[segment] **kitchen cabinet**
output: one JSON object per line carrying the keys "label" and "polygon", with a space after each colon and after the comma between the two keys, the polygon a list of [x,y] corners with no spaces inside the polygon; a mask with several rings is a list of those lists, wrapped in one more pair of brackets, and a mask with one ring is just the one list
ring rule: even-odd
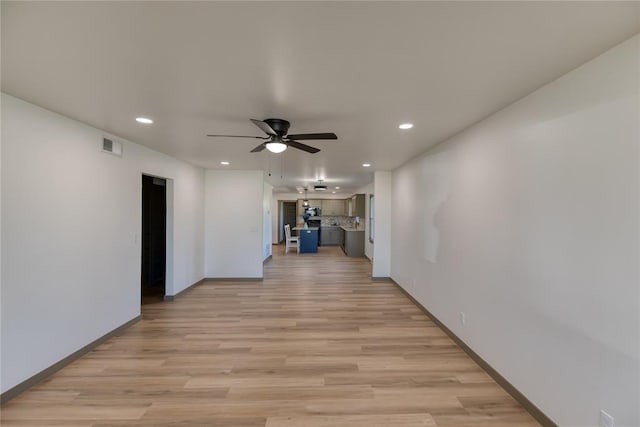
{"label": "kitchen cabinet", "polygon": [[346,214],[345,204],[346,206],[345,199],[326,199],[322,201],[322,216],[342,216]]}
{"label": "kitchen cabinet", "polygon": [[322,200],[318,199],[309,199],[309,207],[314,208],[318,208],[322,209]]}
{"label": "kitchen cabinet", "polygon": [[347,228],[341,227],[342,239],[341,247],[346,256],[353,257],[361,257],[365,256],[364,249],[364,229]]}
{"label": "kitchen cabinet", "polygon": [[342,229],[338,227],[328,226],[322,226],[321,229],[321,239],[320,239],[322,246],[337,246],[341,244]]}
{"label": "kitchen cabinet", "polygon": [[365,215],[365,203],[366,199],[365,194],[355,194],[349,201],[349,209],[348,216],[359,216],[361,219],[361,221],[364,221]]}

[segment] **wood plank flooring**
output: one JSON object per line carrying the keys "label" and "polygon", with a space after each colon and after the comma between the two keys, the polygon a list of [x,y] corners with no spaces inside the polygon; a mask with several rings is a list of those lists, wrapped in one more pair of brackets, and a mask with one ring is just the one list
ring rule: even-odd
{"label": "wood plank flooring", "polygon": [[369,260],[345,257],[338,247],[321,247],[318,254],[284,254],[284,246],[274,246],[274,257],[265,264],[265,281],[208,281],[172,301],[143,306],[143,320],[28,391],[8,402],[2,409],[2,426],[65,426],[69,427],[146,426],[207,426],[328,427],[340,426],[465,427],[520,427],[540,425],[390,282],[372,282]]}

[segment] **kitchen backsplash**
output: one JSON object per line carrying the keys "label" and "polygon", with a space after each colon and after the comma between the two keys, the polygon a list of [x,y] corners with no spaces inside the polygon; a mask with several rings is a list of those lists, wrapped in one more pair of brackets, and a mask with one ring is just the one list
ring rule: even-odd
{"label": "kitchen backsplash", "polygon": [[[354,227],[354,217],[344,216],[320,216],[321,222],[321,226],[329,226],[336,225],[334,226]],[[298,224],[303,224],[303,220],[302,216],[298,216]],[[360,218],[360,224],[362,225],[364,220],[363,218]],[[310,217],[316,219],[319,217]]]}
{"label": "kitchen backsplash", "polygon": [[[347,216],[321,216],[321,226],[330,226],[334,225],[336,226],[353,227],[354,223],[354,218]],[[362,218],[361,221],[362,224]]]}

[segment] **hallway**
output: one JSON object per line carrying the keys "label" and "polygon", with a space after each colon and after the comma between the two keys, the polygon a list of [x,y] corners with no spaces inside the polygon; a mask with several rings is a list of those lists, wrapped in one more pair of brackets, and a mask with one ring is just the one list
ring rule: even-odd
{"label": "hallway", "polygon": [[366,258],[346,258],[338,247],[321,247],[318,254],[284,254],[284,245],[274,246],[274,257],[265,263],[265,281],[207,281],[171,301],[143,306],[143,320],[2,407],[2,426],[152,426],[351,426],[453,426],[513,427],[538,425],[533,418],[483,371],[392,283],[371,281],[371,264]]}

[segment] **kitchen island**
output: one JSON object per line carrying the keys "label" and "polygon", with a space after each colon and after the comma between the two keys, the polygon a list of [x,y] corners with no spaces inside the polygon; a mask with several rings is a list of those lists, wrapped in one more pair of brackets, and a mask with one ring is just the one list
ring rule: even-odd
{"label": "kitchen island", "polygon": [[340,227],[343,235],[341,241],[341,247],[345,255],[352,257],[361,257],[365,256],[364,249],[364,227],[357,228],[351,227]]}
{"label": "kitchen island", "polygon": [[306,228],[302,227],[295,227],[292,229],[298,231],[299,247],[299,253],[318,253],[318,227],[310,227]]}

